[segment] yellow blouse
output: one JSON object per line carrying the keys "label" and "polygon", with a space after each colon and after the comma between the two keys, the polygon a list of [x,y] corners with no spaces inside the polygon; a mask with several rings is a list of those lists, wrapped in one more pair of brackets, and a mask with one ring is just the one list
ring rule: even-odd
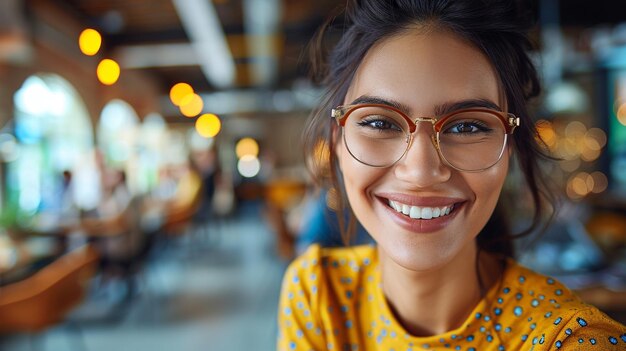
{"label": "yellow blouse", "polygon": [[626,350],[626,327],[610,319],[594,307],[585,304],[559,282],[529,270],[511,261],[506,270],[501,281],[493,286],[475,308],[462,326],[445,334],[423,337],[410,336],[397,321],[391,312],[380,287],[381,279],[375,246],[361,246],[349,248],[323,249],[314,244],[288,267],[284,277],[278,314],[279,327],[277,349],[282,351],[303,350],[328,350],[351,351],[376,350],[394,351],[441,350],[483,351],[540,350]]}

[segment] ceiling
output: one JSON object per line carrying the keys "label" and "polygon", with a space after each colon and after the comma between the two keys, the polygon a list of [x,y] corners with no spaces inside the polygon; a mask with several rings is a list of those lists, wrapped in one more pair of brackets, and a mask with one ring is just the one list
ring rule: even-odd
{"label": "ceiling", "polygon": [[[289,90],[303,81],[307,74],[306,46],[319,26],[342,1],[331,0],[36,0],[53,4],[72,15],[85,27],[95,28],[103,34],[105,55],[115,57],[124,69],[141,70],[154,78],[164,96],[168,94],[170,87],[179,82],[188,82],[201,94],[209,94],[220,91],[248,92]],[[583,0],[553,1],[530,0],[544,14],[542,21],[558,21],[563,25],[596,25],[600,23],[614,23],[622,20],[615,10],[614,2],[607,0],[597,0],[591,5]],[[221,74],[229,70],[218,65],[218,53],[225,51],[232,53],[227,60],[232,70],[229,80],[212,77],[210,70],[218,70],[213,74]],[[200,35],[206,33],[209,27],[217,28],[220,37],[198,38],[198,33],[194,33],[191,18],[195,16],[200,19]],[[199,45],[222,40],[227,50]]]}
{"label": "ceiling", "polygon": [[[307,75],[305,48],[315,31],[338,3],[334,0],[109,0],[68,0],[58,1],[50,0],[75,17],[85,26],[99,30],[103,36],[104,49],[110,56],[117,57],[122,68],[142,70],[155,78],[165,95],[174,84],[182,81],[191,84],[199,93],[208,93],[220,90],[287,89]],[[209,56],[203,56],[190,44],[194,42],[181,10],[177,3],[190,4],[194,2],[200,3],[199,7],[191,10],[201,12],[202,5],[208,5],[217,16],[219,28],[232,55],[230,60],[234,65],[233,80],[226,84],[216,82],[206,75],[206,66],[211,66],[214,53],[208,47]],[[258,78],[259,71],[266,76]]]}

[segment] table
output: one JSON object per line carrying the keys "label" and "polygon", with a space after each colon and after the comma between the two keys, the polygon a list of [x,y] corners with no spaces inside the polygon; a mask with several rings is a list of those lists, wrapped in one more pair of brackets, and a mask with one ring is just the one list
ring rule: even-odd
{"label": "table", "polygon": [[44,259],[56,257],[62,253],[62,249],[58,246],[58,241],[50,237],[11,237],[5,232],[0,231],[0,285],[15,281],[28,274],[34,264]]}

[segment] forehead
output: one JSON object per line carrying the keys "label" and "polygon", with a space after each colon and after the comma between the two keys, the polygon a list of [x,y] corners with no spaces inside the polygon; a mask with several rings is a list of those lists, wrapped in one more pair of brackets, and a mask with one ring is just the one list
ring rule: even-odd
{"label": "forehead", "polygon": [[358,69],[345,99],[346,104],[363,94],[396,100],[421,113],[432,113],[432,106],[466,99],[484,99],[499,103],[499,92],[496,74],[487,58],[479,50],[452,34],[440,31],[425,32],[416,30],[412,30],[386,39],[373,46],[367,53]]}

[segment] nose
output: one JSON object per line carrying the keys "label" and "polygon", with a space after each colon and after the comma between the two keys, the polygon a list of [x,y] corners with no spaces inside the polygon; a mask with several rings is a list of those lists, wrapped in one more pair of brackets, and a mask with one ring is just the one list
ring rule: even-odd
{"label": "nose", "polygon": [[395,165],[394,170],[396,177],[400,180],[419,188],[427,188],[446,181],[450,179],[452,170],[440,157],[436,145],[432,129],[428,124],[424,123],[421,129],[419,126],[412,136],[411,142],[407,151],[403,158]]}

